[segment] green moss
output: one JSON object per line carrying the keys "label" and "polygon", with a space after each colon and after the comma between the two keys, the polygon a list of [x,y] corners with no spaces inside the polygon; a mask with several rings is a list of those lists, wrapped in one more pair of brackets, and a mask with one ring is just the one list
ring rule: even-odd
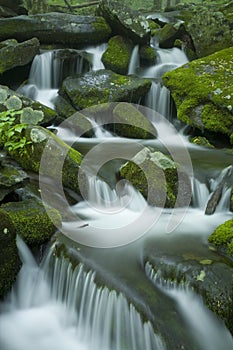
{"label": "green moss", "polygon": [[223,249],[227,251],[226,252],[232,255],[233,257],[233,219],[229,220],[217,227],[215,231],[211,234],[208,241]]}
{"label": "green moss", "polygon": [[106,51],[104,53],[102,57],[102,61],[104,64],[105,68],[109,69],[117,73],[122,74],[127,74],[131,56],[133,45],[131,41],[118,35],[111,38],[108,43],[108,47]]}
{"label": "green moss", "polygon": [[155,51],[152,47],[148,46],[142,46],[140,49],[139,56],[140,54],[140,61],[142,65],[151,65],[155,64],[156,60],[156,55]]}
{"label": "green moss", "polygon": [[214,147],[209,141],[206,137],[197,136],[192,138],[191,137],[190,142],[195,144],[201,146],[209,148],[214,148]]}
{"label": "green moss", "polygon": [[47,207],[46,210],[42,203],[34,199],[29,199],[22,202],[8,203],[2,206],[2,207],[9,215],[15,228],[16,233],[20,235],[26,243],[32,246],[39,245],[49,240],[55,232],[58,229],[56,228],[61,226],[61,217],[58,211],[52,208]]}

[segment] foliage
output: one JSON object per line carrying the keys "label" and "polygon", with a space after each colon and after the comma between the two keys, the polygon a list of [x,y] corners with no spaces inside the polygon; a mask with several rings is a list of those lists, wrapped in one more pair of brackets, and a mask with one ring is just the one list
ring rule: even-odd
{"label": "foliage", "polygon": [[16,111],[14,110],[8,110],[0,113],[0,135],[1,145],[5,147],[9,152],[9,153],[14,154],[16,151],[20,156],[27,155],[27,146],[33,142],[28,141],[24,133],[25,129],[27,128],[28,124],[18,124],[16,120],[17,116],[22,114],[23,110]]}

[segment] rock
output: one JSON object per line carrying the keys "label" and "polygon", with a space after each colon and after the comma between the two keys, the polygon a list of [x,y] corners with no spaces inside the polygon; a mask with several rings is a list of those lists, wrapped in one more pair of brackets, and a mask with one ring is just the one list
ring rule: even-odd
{"label": "rock", "polygon": [[162,48],[167,48],[165,49],[172,48],[174,45],[174,43],[178,36],[178,32],[174,25],[170,23],[167,23],[159,32],[159,46]]}
{"label": "rock", "polygon": [[215,53],[207,57],[193,61],[171,72],[165,73],[163,80],[164,85],[169,88],[176,105],[178,118],[182,121],[204,132],[207,131],[224,134],[231,139],[233,132],[233,77],[232,73],[233,67],[233,47]]}
{"label": "rock", "polygon": [[[21,236],[25,243],[31,246],[38,246],[48,241],[51,237],[56,231],[58,227],[61,227],[61,217],[58,211],[52,208],[46,207],[42,202],[35,199],[28,199],[21,202],[10,202],[1,206],[1,209],[9,215],[14,226],[16,233]],[[53,222],[51,219],[52,216]]]}
{"label": "rock", "polygon": [[0,17],[12,17],[17,16],[17,13],[8,7],[0,6]]}
{"label": "rock", "polygon": [[29,179],[27,174],[16,164],[15,164],[11,161],[4,158],[0,161],[0,201],[2,201],[5,197],[7,195],[11,193],[16,190],[16,189],[21,187],[24,186]]}
{"label": "rock", "polygon": [[139,99],[145,96],[149,90],[152,82],[148,79],[141,79],[135,76],[126,76],[120,75],[109,70],[100,70],[98,71],[92,71],[82,75],[73,76],[66,78],[63,82],[62,87],[59,91],[60,95],[69,101],[71,101],[73,106],[78,110],[79,110],[96,105],[108,102],[118,102],[123,101],[137,103]]}
{"label": "rock", "polygon": [[15,228],[12,222],[10,217],[4,210],[0,209],[0,248],[1,252],[0,257],[0,298],[4,297],[10,290],[13,284],[20,269],[21,265],[16,244],[16,237]]}
{"label": "rock", "polygon": [[32,38],[32,39],[19,43],[17,41],[9,40],[0,43],[0,75],[6,71],[15,68],[13,67],[23,66],[27,64],[33,60],[35,56],[39,53],[40,44],[37,38]]}
{"label": "rock", "polygon": [[109,24],[114,34],[118,34],[122,36],[130,39],[136,44],[148,44],[150,37],[150,27],[148,22],[145,17],[139,14],[139,12],[133,10],[126,6],[121,2],[113,0],[114,1],[108,1],[102,0],[99,5],[97,10],[97,14],[103,16]]}
{"label": "rock", "polygon": [[[11,156],[16,159],[23,169],[32,171],[36,173],[40,173],[40,176],[45,176],[51,179],[55,184],[61,181],[64,186],[79,194],[80,190],[79,186],[85,186],[85,177],[82,173],[78,179],[78,177],[82,156],[79,152],[70,147],[50,131],[39,126],[28,126],[25,132],[25,136],[28,142],[32,142],[25,147],[25,152],[21,156],[18,150],[11,152]],[[40,161],[43,154],[43,165]],[[80,184],[81,178],[84,182]]]}
{"label": "rock", "polygon": [[124,137],[140,139],[153,139],[157,137],[157,132],[155,128],[145,116],[137,109],[131,104],[123,102],[118,104],[113,111],[114,129],[117,134]]}
{"label": "rock", "polygon": [[103,18],[91,16],[78,16],[62,13],[46,13],[44,14],[40,14],[28,16],[16,16],[18,17],[0,19],[0,40],[6,40],[4,39],[14,38],[20,41],[31,39],[33,37],[37,37],[41,44],[58,44],[78,46],[85,44],[91,45],[92,44],[96,44],[105,41],[109,38],[111,31],[108,25]]}
{"label": "rock", "polygon": [[215,231],[211,234],[209,238],[209,242],[212,243],[217,246],[221,253],[222,252],[231,257],[232,261],[233,259],[233,219],[232,219],[230,220],[229,220],[217,227]]}
{"label": "rock", "polygon": [[214,252],[203,247],[198,247],[195,237],[191,238],[182,237],[179,242],[173,240],[172,242],[176,247],[176,253],[168,253],[174,249],[169,246],[162,249],[162,251],[153,245],[149,250],[156,249],[156,254],[152,252],[147,255],[144,262],[149,262],[152,267],[159,277],[158,282],[161,284],[164,280],[163,289],[166,284],[170,290],[171,288],[182,290],[188,288],[199,295],[201,295],[205,305],[224,321],[229,330],[233,333],[233,320],[232,316],[233,304],[233,267],[229,260],[223,257],[219,256]]}
{"label": "rock", "polygon": [[1,0],[1,6],[6,7],[4,8],[8,8],[10,9],[16,13],[18,13],[19,9],[19,8],[22,4],[22,0]]}
{"label": "rock", "polygon": [[[185,202],[185,197],[190,196],[191,191],[189,179],[185,174],[179,171],[177,166],[173,160],[159,151],[152,152],[147,148],[145,148],[137,154],[134,158],[123,165],[120,169],[120,176],[125,179],[131,182],[136,189],[146,198],[149,205],[154,206],[171,208],[175,206],[182,206]],[[176,202],[178,191],[183,194],[183,198]],[[178,179],[178,172],[179,174],[179,182]]]}
{"label": "rock", "polygon": [[146,66],[150,65],[154,65],[156,62],[156,55],[155,50],[151,47],[147,45],[143,45],[145,46],[141,46],[139,51],[140,61],[141,65]]}
{"label": "rock", "polygon": [[[52,124],[55,120],[57,116],[56,112],[50,108],[44,105],[39,102],[33,100],[28,97],[26,97],[19,93],[10,89],[6,86],[0,84],[0,112],[8,109],[19,110],[24,110],[24,112],[21,116],[19,122],[24,122],[30,124],[38,124],[43,126],[47,126]],[[21,102],[20,108],[17,107],[19,102],[20,100]]]}
{"label": "rock", "polygon": [[215,148],[209,141],[206,137],[199,136],[195,136],[190,139],[190,142],[197,145],[209,148]]}
{"label": "rock", "polygon": [[108,47],[106,51],[104,53],[102,57],[102,61],[106,69],[109,69],[116,73],[125,75],[127,74],[133,47],[132,41],[118,35],[111,38],[108,43]]}
{"label": "rock", "polygon": [[230,209],[233,213],[233,189],[231,193],[230,205]]}
{"label": "rock", "polygon": [[180,13],[179,18],[184,21],[186,30],[190,34],[195,47],[195,50],[198,57],[203,57],[211,54],[217,51],[233,46],[233,35],[232,18],[229,17],[229,14],[233,12],[229,9],[224,9],[224,5],[219,8],[219,4],[212,2],[210,3],[206,3],[201,5],[197,4],[193,5],[180,5]]}

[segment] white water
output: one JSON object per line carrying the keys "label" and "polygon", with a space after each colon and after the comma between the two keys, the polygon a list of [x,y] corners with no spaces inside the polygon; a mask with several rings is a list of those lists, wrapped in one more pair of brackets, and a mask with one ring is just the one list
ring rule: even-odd
{"label": "white water", "polygon": [[178,283],[163,279],[160,271],[156,272],[155,271],[150,263],[147,263],[145,267],[146,274],[153,283],[169,296],[176,301],[179,310],[189,326],[192,333],[193,337],[198,345],[200,350],[218,350],[222,349],[227,350],[232,350],[233,346],[233,340],[231,335],[224,325],[212,312],[207,309],[202,300],[201,297],[197,296],[191,288],[184,283]]}
{"label": "white water", "polygon": [[139,69],[140,65],[139,50],[139,45],[136,45],[133,50],[132,52],[130,61],[128,69],[128,74],[135,74],[138,67]]}
{"label": "white water", "polygon": [[103,43],[103,44],[95,46],[92,46],[85,48],[85,51],[92,55],[92,70],[94,71],[102,69],[104,69],[104,66],[101,60],[103,54],[107,48],[107,44],[105,43]]}
{"label": "white water", "polygon": [[138,350],[144,349],[149,350],[165,350],[160,337],[155,335],[151,323],[143,323],[140,316],[133,306],[129,304],[123,295],[109,290],[105,287],[98,287],[95,282],[95,275],[92,271],[86,272],[81,264],[73,270],[72,265],[63,258],[54,258],[52,248],[44,261],[43,269],[38,268],[29,250],[22,240],[18,238],[18,246],[23,264],[17,283],[7,300],[1,307],[0,326],[0,349],[5,350],[25,350],[29,349],[40,350],[49,350],[53,349],[60,350],[121,350],[125,349]]}

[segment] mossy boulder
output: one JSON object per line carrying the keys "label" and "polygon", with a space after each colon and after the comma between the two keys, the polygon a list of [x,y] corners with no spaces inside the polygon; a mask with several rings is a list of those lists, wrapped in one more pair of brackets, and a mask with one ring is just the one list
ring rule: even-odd
{"label": "mossy boulder", "polygon": [[14,282],[19,271],[21,265],[16,244],[16,234],[14,225],[8,213],[0,208],[0,252],[1,250],[0,259],[0,298],[4,297],[10,290]]}
{"label": "mossy boulder", "polygon": [[37,37],[41,44],[58,44],[78,46],[86,44],[96,44],[107,40],[111,33],[111,29],[102,17],[88,16],[79,16],[62,13],[43,13],[45,14],[40,14],[28,16],[20,16],[9,18],[0,19],[0,40],[6,40],[4,39],[14,38],[20,41],[31,39],[33,37]]}
{"label": "mossy boulder", "polygon": [[0,75],[6,71],[15,68],[13,67],[23,66],[27,64],[33,60],[35,56],[39,53],[40,44],[37,38],[32,38],[32,39],[19,43],[17,41],[9,40],[0,43]]}
{"label": "mossy boulder", "polygon": [[178,36],[178,32],[174,25],[171,23],[166,23],[159,32],[159,46],[162,48],[172,48],[174,45],[174,43]]}
{"label": "mossy boulder", "polygon": [[[169,157],[158,151],[152,151],[147,148],[145,148],[138,153],[129,161],[120,168],[120,176],[125,179],[131,182],[136,189],[147,199],[149,205],[154,206],[171,208],[175,206],[183,206],[183,200],[187,194],[190,194],[190,184],[187,176],[183,173],[180,172],[178,177],[178,168],[176,163]],[[177,201],[178,190],[185,196]]]}
{"label": "mossy boulder", "polygon": [[97,10],[97,14],[104,17],[111,27],[114,34],[123,36],[132,40],[136,44],[148,44],[150,37],[150,27],[148,22],[145,17],[138,12],[133,10],[125,5],[121,2],[113,0],[114,1],[109,1],[101,0]]}
{"label": "mossy boulder", "polygon": [[61,217],[58,211],[53,208],[45,207],[43,203],[35,199],[28,199],[21,202],[10,202],[1,206],[1,207],[10,217],[15,229],[16,234],[20,235],[26,244],[33,246],[38,246],[48,241],[51,237],[61,225]]}
{"label": "mossy boulder", "polygon": [[15,91],[10,89],[6,86],[0,84],[0,112],[3,111],[12,109],[13,110],[25,110],[21,118],[20,122],[31,124],[36,124],[40,125],[45,126],[51,125],[55,120],[58,114],[52,109],[44,105],[39,102],[35,101],[28,97],[26,97],[19,93]]}
{"label": "mossy boulder", "polygon": [[140,110],[136,109],[136,107],[128,103],[123,102],[118,104],[113,110],[114,128],[115,132],[119,135],[124,137],[140,139],[154,139],[157,135],[157,131],[153,125]]}
{"label": "mossy boulder", "polygon": [[206,137],[199,136],[195,136],[190,139],[190,142],[196,145],[209,148],[215,148]]}
{"label": "mossy boulder", "polygon": [[108,47],[107,49],[102,56],[102,61],[106,69],[109,69],[117,73],[122,74],[127,74],[133,47],[132,41],[128,39],[118,35],[111,38],[108,43]]}
{"label": "mossy boulder", "polygon": [[156,53],[154,49],[151,46],[147,45],[143,45],[145,46],[141,46],[139,51],[140,61],[141,65],[146,66],[150,65],[154,65],[156,62]]}
{"label": "mossy boulder", "polygon": [[196,3],[195,5],[191,4],[189,5],[185,4],[178,6],[181,10],[179,16],[180,19],[184,21],[184,24],[187,31],[191,36],[197,56],[202,57],[209,55],[217,51],[233,46],[233,36],[232,17],[228,16],[233,12],[231,10],[223,5],[221,6],[216,2],[207,2],[204,4],[200,4]]}
{"label": "mossy boulder", "polygon": [[129,102],[136,103],[147,94],[151,86],[151,81],[148,79],[139,78],[135,76],[128,76],[120,75],[109,70],[90,71],[83,75],[70,76],[63,81],[62,87],[59,91],[59,94],[70,102],[71,101],[72,105],[78,110],[93,106],[98,104],[102,104],[108,102]]}
{"label": "mossy boulder", "polygon": [[8,195],[13,192],[17,189],[23,186],[27,183],[29,179],[27,174],[16,164],[15,164],[11,161],[3,158],[0,163],[0,201],[1,201]]}
{"label": "mossy boulder", "polygon": [[217,246],[218,249],[223,252],[229,255],[233,258],[233,219],[229,220],[217,227],[215,231],[211,234],[209,238],[209,242],[212,243]]}
{"label": "mossy boulder", "polygon": [[[50,131],[40,126],[29,126],[25,131],[25,136],[28,142],[32,142],[25,147],[25,153],[22,155],[16,150],[11,154],[25,170],[29,170],[52,179],[54,184],[62,182],[63,186],[72,190],[77,193],[80,193],[79,185],[85,185],[85,176],[79,172],[82,159],[82,155],[80,153],[69,146]],[[83,179],[84,183],[80,184],[78,180]],[[41,164],[42,154],[43,156],[43,164]],[[77,177],[79,173],[80,178]]]}
{"label": "mossy boulder", "polygon": [[233,129],[233,77],[232,73],[233,67],[233,47],[217,52],[207,57],[193,61],[171,72],[166,73],[163,77],[163,82],[166,87],[170,89],[171,93],[176,105],[178,118],[182,121],[204,132],[206,131],[223,134],[232,139]]}
{"label": "mossy boulder", "polygon": [[19,11],[23,1],[21,0],[1,0],[1,7],[5,8],[12,11],[15,14],[17,14]]}

